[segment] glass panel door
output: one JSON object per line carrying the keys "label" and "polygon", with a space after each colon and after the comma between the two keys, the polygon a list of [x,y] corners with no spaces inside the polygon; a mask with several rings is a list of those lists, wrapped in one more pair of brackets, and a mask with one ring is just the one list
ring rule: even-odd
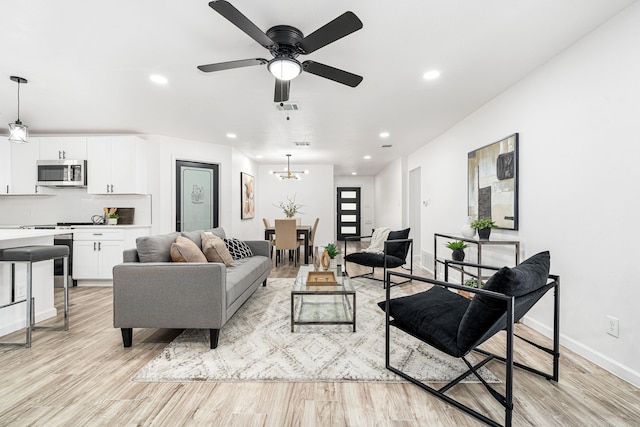
{"label": "glass panel door", "polygon": [[360,187],[337,187],[337,240],[344,240],[344,237],[361,236],[361,230],[360,223],[361,217],[360,194]]}

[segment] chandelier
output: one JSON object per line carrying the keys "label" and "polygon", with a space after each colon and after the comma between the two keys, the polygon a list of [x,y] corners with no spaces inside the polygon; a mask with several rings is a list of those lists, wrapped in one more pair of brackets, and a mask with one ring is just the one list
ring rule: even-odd
{"label": "chandelier", "polygon": [[308,174],[309,172],[308,170],[300,171],[292,171],[290,165],[290,160],[291,154],[286,154],[287,158],[287,166],[284,172],[270,171],[269,173],[275,176],[278,180],[291,179],[301,180],[300,174]]}

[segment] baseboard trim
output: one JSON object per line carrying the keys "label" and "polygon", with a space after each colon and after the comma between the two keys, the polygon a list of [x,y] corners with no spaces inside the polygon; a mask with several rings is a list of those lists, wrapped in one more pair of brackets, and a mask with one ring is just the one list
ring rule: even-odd
{"label": "baseboard trim", "polygon": [[[640,387],[640,373],[581,343],[563,334],[560,334],[560,344],[618,377],[628,382],[636,387]],[[550,338],[552,334],[551,328],[527,316],[522,319],[522,323],[540,333]]]}

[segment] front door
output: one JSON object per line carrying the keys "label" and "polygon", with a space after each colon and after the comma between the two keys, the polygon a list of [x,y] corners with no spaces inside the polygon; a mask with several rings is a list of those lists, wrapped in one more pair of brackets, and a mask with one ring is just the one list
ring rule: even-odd
{"label": "front door", "polygon": [[361,236],[361,206],[360,187],[337,187],[337,239],[342,241],[346,237]]}

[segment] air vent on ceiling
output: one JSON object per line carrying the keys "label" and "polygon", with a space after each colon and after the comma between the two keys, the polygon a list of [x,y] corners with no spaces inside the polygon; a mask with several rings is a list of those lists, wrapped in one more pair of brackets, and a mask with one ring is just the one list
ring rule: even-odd
{"label": "air vent on ceiling", "polygon": [[390,144],[385,144],[380,147],[382,148],[390,148],[393,146]]}
{"label": "air vent on ceiling", "polygon": [[280,103],[276,103],[276,109],[280,111],[299,111],[301,106],[297,103],[293,102],[282,102]]}
{"label": "air vent on ceiling", "polygon": [[293,143],[297,146],[310,146],[311,144],[310,142],[306,141],[297,141]]}

